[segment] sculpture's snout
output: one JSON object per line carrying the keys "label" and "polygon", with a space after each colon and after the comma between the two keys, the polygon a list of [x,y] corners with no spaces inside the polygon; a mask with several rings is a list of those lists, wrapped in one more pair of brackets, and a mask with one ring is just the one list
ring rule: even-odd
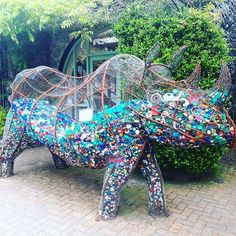
{"label": "sculpture's snout", "polygon": [[[157,105],[151,107],[151,111],[150,115],[152,120],[156,125],[155,130],[152,128],[155,137],[162,142],[168,143],[172,144],[176,146],[195,146],[212,145],[227,146],[230,148],[236,147],[236,126],[234,122],[230,116],[224,108],[220,109],[216,106],[212,106],[209,104],[205,104],[199,103],[196,105],[190,104],[186,107],[180,106],[178,101],[178,106],[172,106],[168,103],[165,104],[165,106]],[[152,125],[153,128],[155,125]]]}

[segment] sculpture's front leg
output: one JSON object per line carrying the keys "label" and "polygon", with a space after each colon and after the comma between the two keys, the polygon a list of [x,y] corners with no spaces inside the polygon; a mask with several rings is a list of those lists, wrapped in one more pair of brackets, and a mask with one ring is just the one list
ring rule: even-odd
{"label": "sculpture's front leg", "polygon": [[118,206],[120,197],[120,193],[122,189],[129,179],[131,174],[137,165],[138,165],[140,156],[141,156],[142,150],[143,145],[135,145],[131,146],[118,155],[110,157],[107,169],[105,174],[99,209],[98,220],[106,220],[115,218],[117,211]]}
{"label": "sculpture's front leg", "polygon": [[166,208],[165,197],[164,188],[164,184],[161,171],[157,162],[157,160],[155,156],[152,145],[148,143],[140,160],[140,165],[141,171],[144,177],[146,178],[148,186],[148,192],[149,196],[148,205],[148,210],[151,216],[168,216],[168,214]]}

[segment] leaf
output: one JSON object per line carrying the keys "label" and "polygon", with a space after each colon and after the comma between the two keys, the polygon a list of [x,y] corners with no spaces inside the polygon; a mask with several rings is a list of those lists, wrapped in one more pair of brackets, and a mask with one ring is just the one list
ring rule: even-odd
{"label": "leaf", "polygon": [[61,28],[63,29],[71,27],[73,24],[73,22],[69,19],[65,20],[61,23]]}
{"label": "leaf", "polygon": [[31,31],[30,30],[26,30],[28,36],[30,41],[33,42],[34,42],[34,37]]}

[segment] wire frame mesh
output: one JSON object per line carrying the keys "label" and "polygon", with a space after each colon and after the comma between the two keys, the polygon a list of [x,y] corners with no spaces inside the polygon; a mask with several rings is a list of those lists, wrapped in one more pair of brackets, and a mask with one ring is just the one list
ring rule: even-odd
{"label": "wire frame mesh", "polygon": [[[220,77],[214,87],[207,91],[201,90],[198,86],[201,69],[199,64],[188,79],[180,81],[174,81],[170,79],[170,69],[167,65],[147,63],[132,55],[118,55],[102,64],[94,73],[84,77],[73,77],[65,75],[54,69],[44,66],[26,70],[17,75],[15,80],[11,85],[12,93],[10,100],[12,104],[13,114],[20,115],[25,119],[33,131],[38,135],[46,133],[53,144],[53,139],[64,138],[68,134],[75,134],[75,132],[68,131],[69,127],[73,130],[74,124],[93,121],[95,116],[99,123],[111,128],[111,133],[115,136],[112,123],[115,118],[115,113],[120,112],[123,117],[120,121],[124,123],[140,123],[146,135],[161,142],[179,146],[222,145],[235,145],[235,125],[222,104],[227,98],[230,85],[230,76],[227,66],[223,64]],[[80,128],[75,125],[78,133]],[[52,122],[52,117],[56,118]],[[7,129],[4,134],[7,135]]]}

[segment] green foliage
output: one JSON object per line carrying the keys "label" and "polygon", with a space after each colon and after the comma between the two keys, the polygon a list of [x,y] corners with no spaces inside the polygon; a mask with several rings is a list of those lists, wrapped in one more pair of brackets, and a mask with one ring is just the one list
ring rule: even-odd
{"label": "green foliage", "polygon": [[180,171],[184,173],[189,173],[198,176],[200,176],[211,171],[217,170],[218,165],[219,161],[226,151],[226,148],[218,147],[208,147],[190,148],[186,149],[180,148],[174,148],[161,144],[157,144],[156,149],[157,147],[157,156],[160,165],[164,173],[171,175],[167,172],[172,171],[176,172]]}
{"label": "green foliage", "polygon": [[174,71],[173,75],[176,80],[179,80],[187,78],[195,68],[196,63],[200,63],[202,67],[203,73],[202,88],[208,88],[212,86],[219,74],[221,62],[223,60],[227,62],[230,60],[229,53],[229,48],[225,39],[223,31],[213,20],[213,16],[209,12],[190,9],[186,12],[180,12],[177,17],[168,16],[164,15],[154,18],[148,16],[136,11],[128,12],[114,27],[114,31],[119,41],[118,51],[122,53],[130,53],[144,59],[148,49],[158,41],[161,43],[162,55],[158,58],[157,62],[169,64],[172,56],[174,52],[184,45],[188,47],[175,71]]}
{"label": "green foliage", "polygon": [[[26,33],[31,41],[35,40],[34,39],[34,32],[45,30],[56,30],[59,28],[70,28],[76,30],[84,26],[90,26],[96,23],[97,19],[96,14],[98,14],[100,8],[106,7],[110,2],[110,0],[72,0],[68,1],[60,0],[33,0],[16,0],[12,1],[6,0],[0,0],[0,36],[9,37],[15,42],[19,43],[18,35],[22,33]],[[99,5],[99,9],[95,10]]]}
{"label": "green foliage", "polygon": [[[149,49],[158,41],[161,43],[162,53],[158,58],[157,62],[169,64],[172,56],[174,52],[184,45],[189,46],[183,55],[181,61],[174,71],[173,76],[176,80],[186,79],[191,74],[195,67],[196,63],[201,63],[203,72],[203,79],[200,86],[205,89],[210,87],[214,84],[215,80],[219,76],[221,60],[230,61],[230,57],[228,56],[229,50],[224,34],[217,23],[219,22],[218,14],[212,14],[210,4],[207,9],[203,10],[189,9],[184,12],[180,12],[174,16],[165,14],[157,15],[157,17],[151,17],[138,9],[128,11],[114,26],[114,31],[119,41],[118,51],[121,53],[130,53],[144,59]],[[175,148],[165,145],[157,144],[157,153],[162,169],[167,173],[173,170],[178,171],[184,171],[191,174],[199,176],[211,169],[216,169],[218,163],[224,152],[225,148],[219,147],[208,147],[192,149],[192,148],[185,149]]]}
{"label": "green foliage", "polygon": [[0,136],[4,135],[3,134],[5,123],[7,115],[8,111],[7,113],[7,110],[1,107],[0,108]]}

